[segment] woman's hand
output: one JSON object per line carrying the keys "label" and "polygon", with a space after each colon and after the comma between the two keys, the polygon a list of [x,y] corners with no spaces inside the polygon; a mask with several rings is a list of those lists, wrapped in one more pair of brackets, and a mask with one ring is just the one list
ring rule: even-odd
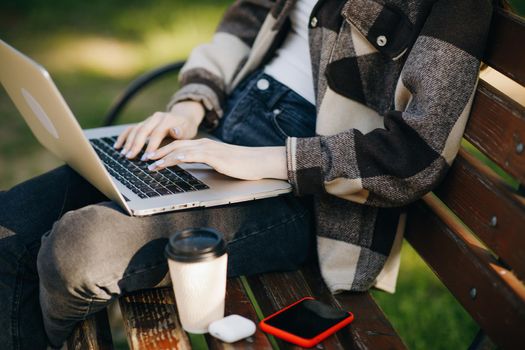
{"label": "woman's hand", "polygon": [[128,158],[133,158],[137,155],[147,142],[147,146],[142,160],[148,159],[148,155],[156,151],[164,138],[168,135],[175,139],[192,139],[197,133],[198,127],[204,117],[205,111],[201,103],[193,101],[185,101],[175,104],[169,112],[157,112],[142,122],[131,126],[124,130],[118,138],[114,146],[117,149],[123,148],[121,153]]}
{"label": "woman's hand", "polygon": [[205,163],[212,167],[217,171],[223,174],[240,179],[249,180],[256,180],[264,178],[287,179],[287,173],[286,152],[285,147],[247,147],[228,144],[204,138],[195,140],[177,140],[157,150],[154,154],[150,155],[149,159],[157,161],[149,166],[149,170],[158,170],[181,163]]}

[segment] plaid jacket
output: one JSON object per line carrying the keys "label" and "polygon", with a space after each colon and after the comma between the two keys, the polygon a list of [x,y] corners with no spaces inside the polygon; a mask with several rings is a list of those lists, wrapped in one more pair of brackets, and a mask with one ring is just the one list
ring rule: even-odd
{"label": "plaid jacket", "polygon": [[[470,109],[492,11],[491,0],[320,0],[310,16],[309,39],[317,109],[316,136],[309,138],[287,138],[288,179],[297,195],[314,195],[316,205],[317,245],[321,274],[332,292],[344,290],[364,291],[374,285],[391,251],[395,238],[403,229],[402,206],[419,198],[430,191],[443,177],[457,153]],[[201,101],[208,110],[204,122],[213,128],[222,115],[225,98],[245,76],[267,62],[281,43],[290,27],[288,16],[296,0],[238,0],[228,9],[211,42],[194,48],[180,75],[182,87],[175,95],[170,104],[189,99]]]}

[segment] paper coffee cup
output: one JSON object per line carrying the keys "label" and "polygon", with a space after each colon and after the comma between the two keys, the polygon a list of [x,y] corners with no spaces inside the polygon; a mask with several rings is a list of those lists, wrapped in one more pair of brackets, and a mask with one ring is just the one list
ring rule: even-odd
{"label": "paper coffee cup", "polygon": [[222,235],[215,230],[208,228],[191,228],[174,233],[170,238],[165,251],[169,266],[178,312],[183,329],[187,332],[201,334],[207,332],[209,324],[214,321],[224,317],[227,265],[226,243]]}

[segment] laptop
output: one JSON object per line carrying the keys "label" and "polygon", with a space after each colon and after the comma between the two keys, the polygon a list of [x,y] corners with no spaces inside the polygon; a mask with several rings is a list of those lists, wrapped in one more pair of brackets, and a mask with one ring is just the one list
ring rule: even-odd
{"label": "laptop", "polygon": [[[123,157],[112,147],[116,137],[125,129],[126,125],[106,127],[82,130],[74,116],[46,70],[34,61],[7,44],[0,39],[0,81],[37,139],[47,149],[74,169],[109,198],[117,203],[128,213],[133,216],[144,216],[158,213],[195,207],[206,207],[271,197],[290,192],[292,188],[288,182],[281,180],[267,179],[252,181],[235,179],[221,174],[204,164],[195,163],[182,164],[156,172],[147,171],[148,163],[139,161],[141,154],[134,161]],[[210,137],[200,133],[199,137]]]}

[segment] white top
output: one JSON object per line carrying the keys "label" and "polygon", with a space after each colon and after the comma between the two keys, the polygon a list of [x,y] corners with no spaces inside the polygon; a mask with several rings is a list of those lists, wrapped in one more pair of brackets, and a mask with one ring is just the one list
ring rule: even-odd
{"label": "white top", "polygon": [[291,25],[291,29],[280,48],[276,52],[274,57],[265,67],[264,72],[290,88],[310,102],[315,105],[315,98],[308,37],[308,27],[310,14],[318,0],[298,0],[290,15]]}

